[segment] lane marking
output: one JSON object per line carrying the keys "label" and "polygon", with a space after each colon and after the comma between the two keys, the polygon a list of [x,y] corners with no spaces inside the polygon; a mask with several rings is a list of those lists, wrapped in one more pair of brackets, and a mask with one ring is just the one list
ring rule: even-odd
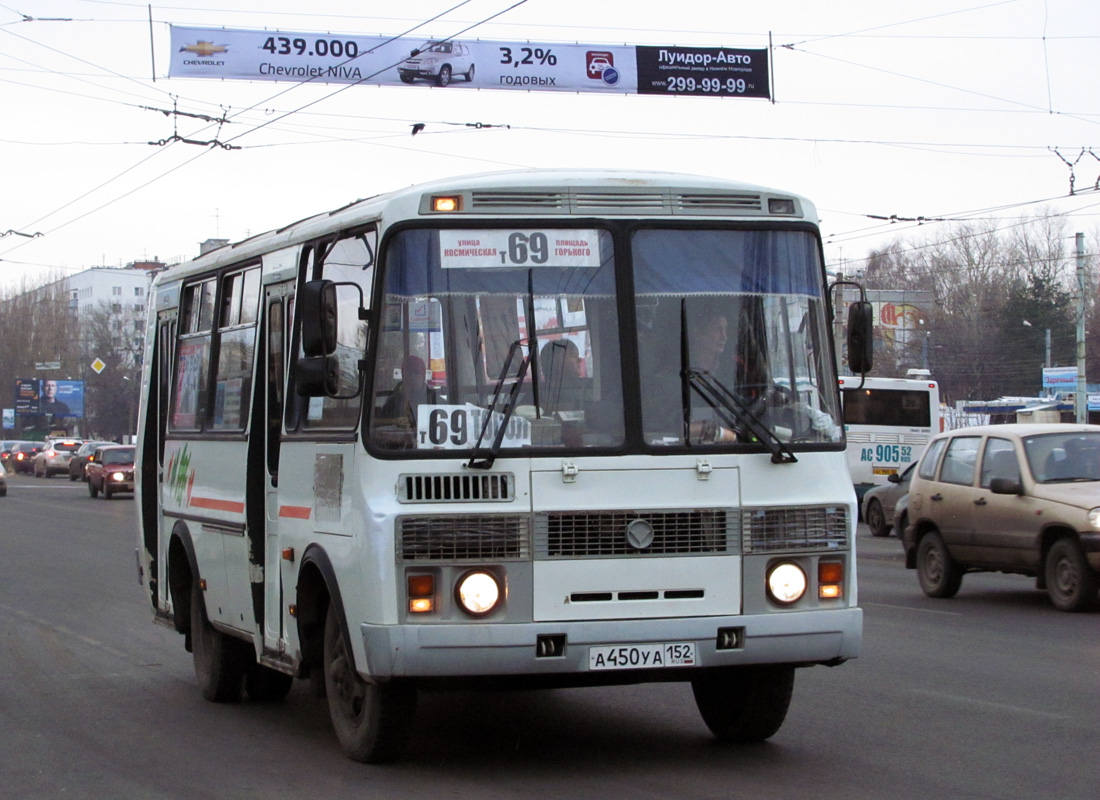
{"label": "lane marking", "polygon": [[931,690],[910,689],[915,694],[945,700],[983,707],[996,710],[1017,712],[1039,717],[1060,720],[1072,719],[1069,716],[1007,704],[983,700]]}
{"label": "lane marking", "polygon": [[890,604],[869,602],[860,602],[860,607],[870,607],[870,606],[903,610],[936,615],[963,616],[962,612],[953,612],[928,609]]}

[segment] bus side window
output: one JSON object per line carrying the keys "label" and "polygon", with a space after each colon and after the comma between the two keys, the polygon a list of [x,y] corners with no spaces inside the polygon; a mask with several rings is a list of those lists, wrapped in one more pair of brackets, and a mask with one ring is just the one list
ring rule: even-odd
{"label": "bus side window", "polygon": [[374,228],[340,237],[325,252],[318,277],[337,283],[338,321],[336,355],[339,365],[338,397],[306,398],[301,401],[307,409],[303,422],[304,427],[311,429],[354,428],[358,423],[362,401],[361,382],[358,366],[365,353],[367,342],[367,323],[359,318],[360,305],[369,307],[374,270],[377,235]]}
{"label": "bus side window", "polygon": [[207,409],[207,388],[210,352],[213,335],[212,328],[216,280],[211,278],[185,286],[182,301],[182,319],[179,331],[179,344],[176,356],[174,394],[172,402],[171,427],[177,430],[201,430]]}

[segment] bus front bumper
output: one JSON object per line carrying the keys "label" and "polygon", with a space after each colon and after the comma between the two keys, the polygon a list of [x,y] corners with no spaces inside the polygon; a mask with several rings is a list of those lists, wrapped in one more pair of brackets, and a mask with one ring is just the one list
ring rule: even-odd
{"label": "bus front bumper", "polygon": [[[590,672],[590,648],[693,642],[696,648],[694,665],[670,667],[688,681],[694,669],[759,664],[796,664],[839,663],[859,654],[862,632],[862,609],[856,608],[744,616],[676,618],[634,620],[549,622],[513,624],[397,625],[361,624],[367,664],[358,665],[365,678],[380,681],[396,678],[426,678],[577,675]],[[630,669],[616,670],[628,682]]]}

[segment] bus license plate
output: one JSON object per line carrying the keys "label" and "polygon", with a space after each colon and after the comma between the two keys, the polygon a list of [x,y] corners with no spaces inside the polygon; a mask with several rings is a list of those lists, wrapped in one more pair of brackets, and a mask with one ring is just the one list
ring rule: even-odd
{"label": "bus license plate", "polygon": [[695,642],[681,642],[679,643],[659,643],[610,646],[592,646],[589,650],[589,670],[654,668],[694,666],[697,664]]}

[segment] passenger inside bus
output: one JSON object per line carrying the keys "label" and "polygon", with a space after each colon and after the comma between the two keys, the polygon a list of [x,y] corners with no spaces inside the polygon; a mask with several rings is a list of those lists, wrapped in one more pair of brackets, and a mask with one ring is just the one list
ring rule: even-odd
{"label": "passenger inside bus", "polygon": [[561,421],[561,440],[564,445],[575,446],[580,444],[585,421],[586,387],[582,372],[582,361],[576,342],[564,338],[546,342],[539,352],[539,367],[543,378],[539,388],[539,403],[545,413]]}
{"label": "passenger inside bus", "polygon": [[419,406],[426,404],[432,404],[436,402],[435,390],[427,386],[425,361],[415,355],[408,355],[401,361],[401,379],[395,387],[392,394],[387,398],[380,411],[380,417],[388,424],[394,424],[414,430],[417,426],[417,417]]}

